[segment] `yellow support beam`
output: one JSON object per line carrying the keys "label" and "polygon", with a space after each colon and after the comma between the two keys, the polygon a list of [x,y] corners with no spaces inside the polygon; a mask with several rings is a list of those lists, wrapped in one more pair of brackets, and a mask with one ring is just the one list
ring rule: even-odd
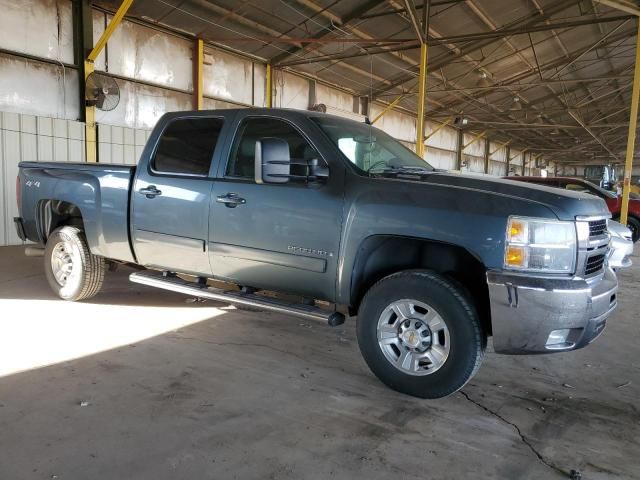
{"label": "yellow support beam", "polygon": [[511,144],[512,140],[507,141],[499,145],[496,149],[491,152],[490,152],[489,156],[493,156],[496,153],[503,148],[504,148],[510,144]]}
{"label": "yellow support beam", "polygon": [[266,107],[271,108],[273,107],[273,78],[272,67],[269,62],[266,66],[266,90],[265,94],[266,98],[265,99]]}
{"label": "yellow support beam", "polygon": [[371,122],[371,124],[374,124],[381,118],[389,111],[397,105],[405,96],[405,94],[401,94],[385,107]]}
{"label": "yellow support beam", "polygon": [[511,158],[510,156],[509,161],[513,160],[514,159],[519,155],[523,154],[529,150],[527,149],[525,149],[518,153],[515,153]]}
{"label": "yellow support beam", "polygon": [[[97,162],[97,135],[95,119],[95,114],[96,108],[93,106],[85,105],[85,150],[86,162],[95,163]],[[94,62],[84,61],[85,83],[86,85],[86,79],[94,70]]]}
{"label": "yellow support beam", "polygon": [[633,157],[635,146],[636,131],[638,112],[638,106],[640,94],[640,19],[639,17],[636,38],[635,64],[631,103],[631,108],[628,135],[625,163],[623,186],[623,194],[621,210],[620,221],[623,225],[627,225],[628,213],[628,208],[631,184],[631,177],[633,165]]}
{"label": "yellow support beam", "polygon": [[484,138],[487,132],[486,130],[485,130],[473,137],[471,141],[463,146],[462,149],[463,151],[467,148],[475,143],[481,139]]}
{"label": "yellow support beam", "polygon": [[421,43],[420,50],[420,59],[419,82],[417,119],[416,126],[416,154],[422,158],[424,156],[425,144],[424,146],[425,104],[427,77],[428,53],[428,45],[425,43]]}
{"label": "yellow support beam", "polygon": [[204,54],[204,43],[202,39],[196,39],[194,43],[193,60],[193,108],[196,110],[203,110],[203,76]]}
{"label": "yellow support beam", "polygon": [[426,144],[426,141],[442,129],[448,125],[453,121],[455,117],[453,116],[452,116],[448,118],[437,127],[430,133],[424,137],[424,141]]}
{"label": "yellow support beam", "polygon": [[[101,52],[109,39],[124,17],[134,0],[124,0],[118,9],[116,13],[96,44],[89,54],[84,62],[85,78],[85,85],[87,77],[94,71],[94,62]],[[85,105],[85,149],[87,162],[97,162],[97,137],[95,115],[96,106],[91,106]]]}
{"label": "yellow support beam", "polygon": [[89,54],[87,60],[94,62],[103,49],[107,42],[122,20],[133,2],[133,0],[124,0],[120,6],[93,49]]}

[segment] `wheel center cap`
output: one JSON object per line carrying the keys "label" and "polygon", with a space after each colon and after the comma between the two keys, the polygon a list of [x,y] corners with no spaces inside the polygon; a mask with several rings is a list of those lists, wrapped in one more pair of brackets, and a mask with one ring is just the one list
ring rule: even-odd
{"label": "wheel center cap", "polygon": [[409,346],[414,348],[418,346],[420,342],[420,336],[418,332],[416,330],[410,329],[411,330],[406,330],[402,335],[402,340]]}

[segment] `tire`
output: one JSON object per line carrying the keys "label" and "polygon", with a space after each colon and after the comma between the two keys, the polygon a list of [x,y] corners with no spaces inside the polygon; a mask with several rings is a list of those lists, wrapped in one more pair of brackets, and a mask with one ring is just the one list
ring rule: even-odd
{"label": "tire", "polygon": [[102,286],[106,269],[106,263],[103,257],[97,256],[90,253],[85,236],[81,229],[71,226],[63,226],[52,232],[47,241],[44,257],[44,268],[46,277],[51,288],[61,299],[72,301],[85,300],[94,296],[99,292]]}
{"label": "tire", "polygon": [[627,219],[627,224],[628,228],[632,231],[632,240],[635,244],[640,238],[640,220],[634,217],[629,216]]}
{"label": "tire", "polygon": [[[479,317],[465,290],[454,281],[428,270],[411,270],[393,274],[377,282],[367,293],[362,302],[357,319],[357,338],[362,355],[372,372],[385,384],[396,391],[416,397],[433,399],[447,396],[459,390],[475,375],[481,364],[486,345],[486,336],[483,331]],[[398,311],[410,314],[409,328],[404,317],[397,315]],[[412,356],[407,369],[400,365],[408,356]],[[393,334],[402,330],[394,342]],[[384,346],[379,342],[388,342]]]}

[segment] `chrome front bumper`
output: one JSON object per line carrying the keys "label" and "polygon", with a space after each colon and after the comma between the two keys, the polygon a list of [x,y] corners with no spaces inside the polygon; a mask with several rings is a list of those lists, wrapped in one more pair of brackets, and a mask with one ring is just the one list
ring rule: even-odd
{"label": "chrome front bumper", "polygon": [[[494,349],[497,353],[517,354],[550,353],[577,349],[584,347],[600,335],[604,329],[606,321],[617,305],[616,295],[618,284],[616,276],[612,269],[607,267],[602,275],[589,281],[578,279],[542,278],[502,272],[487,272],[490,301]],[[557,331],[566,336],[563,341],[557,342]]]}
{"label": "chrome front bumper", "polygon": [[612,236],[611,238],[610,249],[608,257],[608,262],[611,267],[615,269],[618,268],[629,268],[632,264],[631,256],[633,255],[634,243],[630,240],[617,236]]}

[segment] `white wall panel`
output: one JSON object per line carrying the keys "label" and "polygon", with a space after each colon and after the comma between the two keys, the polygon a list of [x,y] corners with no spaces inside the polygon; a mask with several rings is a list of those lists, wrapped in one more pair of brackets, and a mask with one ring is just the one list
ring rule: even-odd
{"label": "white wall panel", "polygon": [[0,0],[0,48],[8,50],[61,61],[65,63],[73,63],[74,57],[73,46],[72,5],[70,0]]}
{"label": "white wall panel", "polygon": [[[242,103],[250,105],[252,102],[252,62],[248,60],[216,50],[206,50],[205,53],[203,72],[204,94],[210,96],[214,97]],[[261,88],[264,92],[264,83]]]}
{"label": "white wall panel", "polygon": [[[375,123],[375,127],[379,128],[395,138],[404,141],[415,143],[416,137],[416,119],[406,114],[392,110],[386,113]],[[373,120],[385,107],[373,103],[370,108],[370,114],[369,118]]]}
{"label": "white wall panel", "polygon": [[[427,139],[427,145],[446,150],[455,151],[457,147],[457,129],[447,126],[445,126],[439,130]],[[428,120],[425,125],[425,137],[431,135],[434,131],[440,127],[440,124],[429,121]]]}
{"label": "white wall panel", "polygon": [[24,113],[68,119],[77,119],[79,115],[78,82],[78,76],[77,71],[55,65],[18,58],[13,56],[0,54],[0,110],[18,113]]}
{"label": "white wall panel", "polygon": [[192,91],[192,44],[188,41],[153,29],[129,22],[124,21],[115,31],[107,44],[106,49],[100,56],[108,58],[107,71],[125,77],[188,91]]}
{"label": "white wall panel", "polygon": [[125,127],[115,126],[104,124],[98,124],[98,158],[100,163],[119,164],[124,164],[133,165],[137,164],[145,144],[150,134],[150,130],[144,129],[136,129]]}
{"label": "white wall panel", "polygon": [[456,152],[431,147],[427,146],[426,150],[426,154],[425,158],[427,162],[436,168],[442,169],[451,170],[455,168],[456,158]]}
{"label": "white wall panel", "polygon": [[68,120],[48,118],[10,112],[0,112],[0,245],[9,245],[21,243],[14,230],[13,219],[18,213],[15,196],[15,182],[18,171],[18,165],[20,161],[71,161],[81,162],[85,160],[84,145],[84,124]]}
{"label": "white wall panel", "polygon": [[254,101],[253,105],[258,107],[262,107],[266,106],[265,100],[266,84],[266,66],[259,64],[254,64],[254,82],[253,86],[254,90]]}
{"label": "white wall panel", "polygon": [[349,94],[322,84],[316,84],[316,104],[324,104],[328,107],[332,107],[339,110],[350,113],[353,113],[353,96]]}
{"label": "white wall panel", "polygon": [[280,71],[275,71],[274,76],[275,94],[273,107],[286,108],[307,109],[309,100],[309,87],[308,80],[295,75]]}
{"label": "white wall panel", "polygon": [[192,100],[191,95],[123,80],[118,80],[121,97],[118,106],[112,111],[107,112],[96,110],[96,123],[124,126],[132,128],[150,129],[156,124],[158,119],[166,112],[192,110]]}
{"label": "white wall panel", "polygon": [[466,168],[469,172],[480,173],[484,173],[484,159],[480,157],[468,155],[464,155],[464,160],[468,163]]}
{"label": "white wall panel", "polygon": [[490,160],[489,169],[489,173],[494,176],[504,176],[507,174],[506,171],[506,163],[500,161]]}

